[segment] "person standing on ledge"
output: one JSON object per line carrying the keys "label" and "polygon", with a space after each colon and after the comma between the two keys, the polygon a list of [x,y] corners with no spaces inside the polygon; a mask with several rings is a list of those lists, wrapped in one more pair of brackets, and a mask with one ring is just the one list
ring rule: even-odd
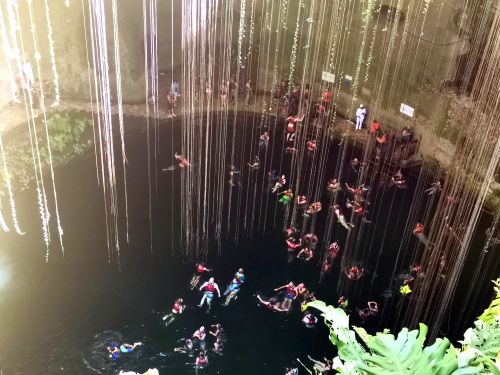
{"label": "person standing on ledge", "polygon": [[360,130],[362,129],[364,120],[366,115],[366,108],[364,108],[363,104],[360,104],[359,108],[356,111],[356,126],[355,131]]}

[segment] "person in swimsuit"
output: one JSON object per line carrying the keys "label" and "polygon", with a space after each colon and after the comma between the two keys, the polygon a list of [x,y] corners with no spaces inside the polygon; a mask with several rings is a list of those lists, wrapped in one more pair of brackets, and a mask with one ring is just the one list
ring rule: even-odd
{"label": "person in swimsuit", "polygon": [[202,307],[206,299],[208,307],[209,310],[210,308],[213,297],[214,291],[218,291],[217,292],[219,299],[221,295],[218,285],[215,282],[213,277],[212,277],[200,287],[200,291],[204,290],[204,294],[200,302],[199,307]]}

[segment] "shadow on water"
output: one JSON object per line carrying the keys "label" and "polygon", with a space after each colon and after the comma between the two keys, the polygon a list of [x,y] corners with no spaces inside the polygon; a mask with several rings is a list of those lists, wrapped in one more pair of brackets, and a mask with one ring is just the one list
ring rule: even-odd
{"label": "shadow on water", "polygon": [[[180,173],[178,169],[158,174],[158,198],[153,190],[153,252],[150,251],[148,216],[148,189],[146,140],[142,119],[128,119],[127,152],[127,176],[129,207],[130,245],[126,244],[122,232],[121,271],[113,264],[108,264],[102,190],[97,184],[94,155],[90,153],[57,171],[56,175],[62,221],[65,233],[65,255],[63,260],[56,245],[51,251],[50,263],[42,264],[45,254],[38,217],[33,212],[36,202],[33,192],[24,192],[18,196],[19,219],[27,234],[21,238],[10,234],[2,238],[3,263],[10,269],[11,278],[7,286],[0,290],[0,369],[5,374],[69,373],[74,374],[107,374],[133,370],[142,372],[156,366],[164,374],[194,374],[194,357],[173,352],[174,347],[182,345],[182,339],[190,337],[199,326],[220,323],[224,326],[227,338],[222,356],[209,352],[209,366],[199,373],[214,374],[279,374],[298,357],[305,361],[307,354],[317,358],[334,355],[334,349],[329,342],[326,328],[321,323],[311,329],[302,326],[298,305],[290,314],[273,313],[257,305],[255,294],[260,293],[271,297],[274,289],[290,280],[304,283],[330,304],[338,299],[336,291],[340,270],[338,265],[322,284],[318,284],[319,274],[316,264],[286,263],[286,252],[282,235],[282,207],[275,209],[274,196],[265,194],[270,203],[268,229],[250,239],[240,236],[237,246],[232,240],[233,236],[221,243],[221,257],[217,256],[217,244],[211,243],[209,265],[222,290],[239,266],[244,266],[247,279],[237,300],[225,308],[216,299],[209,315],[196,306],[201,296],[200,291],[189,291],[189,282],[195,266],[180,255]],[[158,170],[172,166],[174,152],[180,152],[180,125],[170,123],[160,123]],[[354,307],[366,303],[366,299],[382,295],[382,300],[395,297],[386,280],[373,286],[362,284],[368,289],[353,300]],[[142,347],[113,361],[109,359],[106,346],[114,342],[139,342],[143,343]],[[174,298],[183,297],[187,305],[187,311],[167,328],[160,317],[170,310]],[[397,199],[397,203],[407,207],[411,201],[411,193]],[[334,162],[339,148],[333,146],[329,161]],[[279,165],[280,152],[274,152],[273,166]],[[251,154],[248,144],[241,144],[245,156]],[[348,154],[361,157],[361,150],[352,149]],[[267,184],[263,170],[257,183]],[[388,244],[387,256],[397,250]],[[387,273],[390,267],[382,266],[378,272]],[[120,215],[121,228],[125,228],[124,215]],[[323,223],[327,215],[324,211],[319,221]],[[337,232],[341,242],[346,233]],[[52,240],[55,244],[58,236],[53,232]],[[213,346],[213,340],[208,340],[207,347]],[[323,228],[317,228],[320,239]]]}

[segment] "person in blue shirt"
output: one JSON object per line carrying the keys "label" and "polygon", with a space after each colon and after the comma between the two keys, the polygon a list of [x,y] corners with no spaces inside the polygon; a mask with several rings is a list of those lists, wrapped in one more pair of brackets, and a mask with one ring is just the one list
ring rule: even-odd
{"label": "person in blue shirt", "polygon": [[232,299],[236,299],[237,297],[238,291],[239,293],[241,283],[240,283],[236,277],[234,277],[228,286],[225,292],[224,291],[224,296],[226,296],[226,299],[222,306],[227,306],[231,301]]}

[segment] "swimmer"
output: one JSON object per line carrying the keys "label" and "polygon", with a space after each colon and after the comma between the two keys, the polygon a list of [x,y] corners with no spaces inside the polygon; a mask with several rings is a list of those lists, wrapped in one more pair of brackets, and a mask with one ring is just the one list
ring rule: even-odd
{"label": "swimmer", "polygon": [[357,215],[362,215],[364,214],[364,210],[363,206],[359,203],[355,201],[350,201],[352,200],[347,199],[346,207],[349,209],[354,209],[354,213]]}
{"label": "swimmer", "polygon": [[322,361],[315,360],[308,355],[309,360],[314,363],[313,369],[315,370],[316,374],[329,374],[333,368],[333,363],[332,361],[327,359],[328,358],[324,358],[325,362],[320,362]]}
{"label": "swimmer", "polygon": [[186,353],[190,353],[193,349],[194,345],[191,339],[186,339],[184,345],[184,346],[174,348],[174,352]]}
{"label": "swimmer", "polygon": [[422,243],[426,246],[428,242],[426,235],[424,233],[424,225],[420,223],[417,223],[414,228],[413,233],[420,241]]}
{"label": "swimmer", "polygon": [[174,155],[175,159],[180,163],[178,164],[180,168],[183,168],[191,166],[189,160],[182,155],[181,155],[176,152]]}
{"label": "swimmer", "polygon": [[322,209],[322,205],[320,201],[315,202],[311,203],[306,211],[306,214],[310,216],[311,215],[313,215],[321,211]]}
{"label": "swimmer", "polygon": [[338,300],[338,304],[341,309],[346,310],[348,308],[349,304],[349,300],[344,296],[340,296]]}
{"label": "swimmer", "polygon": [[332,264],[331,260],[327,257],[325,257],[322,263],[322,269],[321,267],[322,273],[329,273],[331,272]]}
{"label": "swimmer", "polygon": [[300,374],[298,372],[298,368],[287,368],[284,370],[288,371],[286,373],[286,375],[296,375]]}
{"label": "swimmer", "polygon": [[314,253],[313,250],[308,247],[305,247],[299,252],[296,258],[299,259],[301,259],[307,262],[308,261],[309,261],[314,257]]}
{"label": "swimmer", "polygon": [[197,357],[195,362],[195,366],[199,368],[203,368],[207,366],[208,364],[208,358],[203,350],[201,352],[200,350],[198,357]]}
{"label": "swimmer", "polygon": [[109,357],[115,360],[118,358],[118,354],[124,354],[133,352],[136,348],[137,347],[142,345],[142,343],[141,342],[137,342],[133,344],[131,344],[125,343],[120,345],[118,348],[114,342],[112,346],[111,346],[107,348],[110,354]]}
{"label": "swimmer", "polygon": [[355,227],[354,226],[352,223],[348,223],[345,218],[345,217],[340,209],[340,207],[338,204],[334,204],[332,207],[333,210],[336,216],[338,221],[342,226],[348,230],[350,230]]}
{"label": "swimmer", "polygon": [[212,336],[217,337],[221,337],[224,331],[222,325],[218,323],[218,324],[213,325],[210,327],[215,328],[215,330],[214,332],[210,331],[209,332]]}
{"label": "swimmer", "polygon": [[196,343],[199,343],[200,348],[203,349],[205,348],[205,343],[206,333],[205,328],[206,327],[202,326],[200,328],[193,333],[192,337],[195,342],[196,340]]}
{"label": "swimmer", "polygon": [[223,342],[221,338],[219,336],[214,343],[213,351],[219,354],[222,353],[223,346]]}
{"label": "swimmer", "polygon": [[363,268],[360,269],[356,266],[352,266],[349,270],[345,270],[345,273],[348,278],[355,281],[360,279],[363,276],[364,270]]}
{"label": "swimmer", "polygon": [[290,311],[291,305],[293,301],[297,296],[297,291],[295,286],[293,282],[289,282],[289,283],[280,287],[274,289],[275,293],[281,290],[282,289],[286,289],[286,293],[284,298],[281,304],[281,308],[286,311]]}
{"label": "swimmer", "polygon": [[211,307],[211,303],[213,298],[214,291],[217,291],[219,299],[221,295],[218,285],[215,282],[213,277],[212,277],[200,287],[200,291],[204,290],[204,294],[200,302],[199,307],[202,307],[206,299],[208,307],[208,311]]}
{"label": "swimmer", "polygon": [[327,190],[330,192],[335,192],[339,190],[340,186],[340,182],[336,181],[338,180],[334,178],[332,179],[330,179],[327,183]]}
{"label": "swimmer", "polygon": [[337,242],[334,242],[330,244],[328,248],[327,257],[331,260],[335,259],[337,256],[340,250],[340,247]]}
{"label": "swimmer", "polygon": [[285,205],[289,203],[293,198],[293,193],[291,189],[288,189],[288,190],[281,192],[277,194],[278,196],[282,194],[281,199],[280,197],[279,202]]}
{"label": "swimmer", "polygon": [[245,281],[245,277],[243,268],[239,268],[239,270],[235,273],[234,278],[237,279],[237,280],[240,285],[244,283]]}
{"label": "swimmer", "polygon": [[183,300],[182,298],[178,298],[174,303],[170,314],[165,315],[165,316],[161,319],[166,320],[165,325],[167,326],[171,324],[180,314],[182,314],[185,308],[185,305],[183,305]]}
{"label": "swimmer", "polygon": [[285,175],[281,175],[278,179],[278,180],[275,185],[272,189],[272,193],[276,193],[282,187],[286,184],[286,179]]}
{"label": "swimmer", "polygon": [[312,249],[315,249],[318,242],[318,238],[315,234],[311,233],[309,233],[305,235],[304,238],[305,243],[309,245]]}
{"label": "swimmer", "polygon": [[306,314],[305,314],[302,320],[302,321],[306,326],[311,327],[315,325],[317,323],[318,319],[313,314],[309,313],[308,313]]}
{"label": "swimmer", "polygon": [[252,165],[251,163],[247,163],[251,170],[255,170],[260,168],[260,160],[258,156],[255,156]]}
{"label": "swimmer", "polygon": [[237,299],[237,295],[240,290],[240,287],[241,283],[235,278],[233,278],[233,279],[227,288],[223,295],[226,296],[225,302],[221,305],[226,306],[230,303],[232,299]]}
{"label": "swimmer", "polygon": [[272,300],[266,301],[259,296],[261,295],[258,295],[256,296],[260,303],[266,307],[271,310],[281,312],[285,312],[289,310],[283,309],[276,303],[272,302]]}
{"label": "swimmer", "polygon": [[192,278],[190,283],[191,287],[191,290],[195,289],[199,283],[204,272],[210,272],[213,270],[206,268],[204,264],[200,262],[196,266],[196,270]]}

